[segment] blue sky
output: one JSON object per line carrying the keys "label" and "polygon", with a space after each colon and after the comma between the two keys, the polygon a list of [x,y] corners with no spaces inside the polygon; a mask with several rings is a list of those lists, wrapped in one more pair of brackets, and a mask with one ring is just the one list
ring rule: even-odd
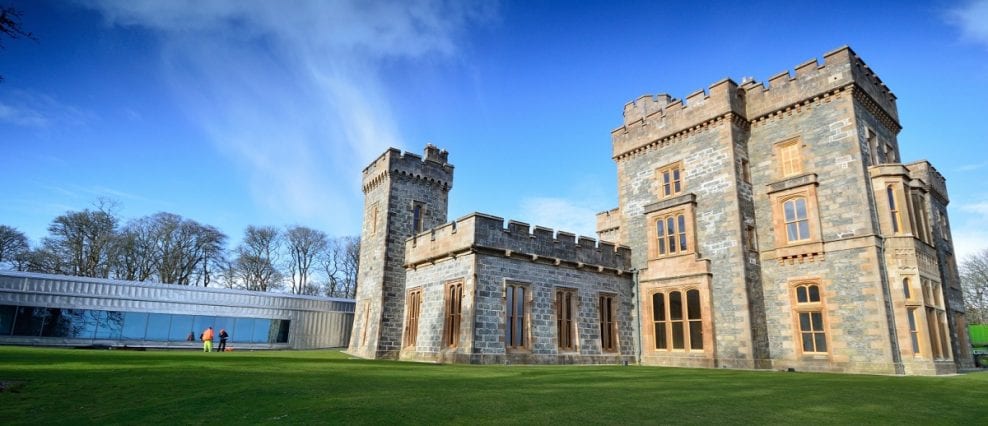
{"label": "blue sky", "polygon": [[428,141],[448,150],[457,170],[450,203],[450,219],[477,211],[593,236],[594,213],[616,207],[616,171],[610,156],[610,131],[621,123],[623,104],[643,94],[664,93],[680,98],[725,77],[761,80],[845,44],[850,45],[896,93],[903,129],[898,138],[905,162],[928,158],[947,178],[951,198],[950,211],[958,254],[964,256],[988,244],[988,119],[988,1],[879,2],[726,2],[662,2],[274,1],[38,1],[13,1],[24,13],[23,24],[39,41],[5,40],[0,60],[0,151],[5,181],[0,187],[0,222],[22,229],[37,243],[56,214],[90,207],[98,197],[115,198],[125,219],[167,210],[223,229],[236,243],[246,225],[308,225],[334,235],[358,234],[361,208],[360,169],[390,145],[420,153]]}

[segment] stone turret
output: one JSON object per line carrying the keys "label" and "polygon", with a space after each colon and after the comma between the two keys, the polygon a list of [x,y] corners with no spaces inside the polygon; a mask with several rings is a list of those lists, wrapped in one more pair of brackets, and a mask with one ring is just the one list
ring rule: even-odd
{"label": "stone turret", "polygon": [[358,277],[357,303],[353,330],[348,353],[367,358],[396,358],[400,345],[403,318],[405,275],[404,270],[405,240],[412,235],[445,223],[447,219],[448,193],[452,186],[453,166],[447,162],[448,153],[430,144],[426,146],[422,156],[392,148],[385,152],[364,169],[362,185],[365,198]]}

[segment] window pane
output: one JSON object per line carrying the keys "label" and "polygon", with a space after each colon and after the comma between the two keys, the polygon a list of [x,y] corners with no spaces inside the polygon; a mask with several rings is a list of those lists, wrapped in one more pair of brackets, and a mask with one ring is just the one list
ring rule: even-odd
{"label": "window pane", "polygon": [[801,220],[807,218],[806,209],[806,200],[802,198],[795,199],[796,217]]}
{"label": "window pane", "polygon": [[676,291],[669,293],[669,311],[670,319],[674,321],[683,319],[682,294],[683,293]]}
{"label": "window pane", "polygon": [[814,331],[823,331],[822,313],[815,312],[811,313],[812,325]]}
{"label": "window pane", "polygon": [[245,343],[250,342],[253,331],[253,320],[249,318],[236,318],[235,323],[235,332],[230,334],[229,342]]}
{"label": "window pane", "polygon": [[195,331],[195,337],[198,338],[198,333],[202,333],[206,328],[210,327],[214,327],[214,335],[218,340],[219,328],[215,325],[216,317],[210,316],[194,316],[193,326],[192,326],[191,330]]}
{"label": "window pane", "polygon": [[813,333],[802,333],[802,337],[803,349],[804,352],[814,352],[813,345]]}
{"label": "window pane", "polygon": [[268,339],[270,331],[271,320],[267,319],[254,319],[253,331],[251,341],[254,343],[269,343]]}
{"label": "window pane", "polygon": [[655,343],[657,349],[667,349],[667,338],[666,333],[665,322],[658,322],[655,326]]}
{"label": "window pane", "polygon": [[684,325],[682,321],[677,322],[672,322],[671,325],[672,331],[673,349],[684,349],[684,332],[683,327]]}
{"label": "window pane", "polygon": [[887,194],[888,202],[890,210],[896,210],[896,206],[893,188],[889,185],[887,188]]}
{"label": "window pane", "polygon": [[665,321],[665,311],[664,294],[660,293],[654,293],[653,296],[653,321]]}
{"label": "window pane", "polygon": [[693,320],[701,318],[700,299],[698,290],[691,290],[687,292],[687,304],[688,318]]}
{"label": "window pane", "polygon": [[123,326],[124,316],[122,312],[116,311],[100,311],[98,327],[96,331],[95,339],[103,339],[118,340],[121,336]]}
{"label": "window pane", "polygon": [[657,230],[657,235],[661,241],[662,237],[665,235],[664,228],[664,220],[660,220],[656,222]]}
{"label": "window pane", "polygon": [[691,349],[703,349],[702,321],[689,321],[690,333],[690,345]]}
{"label": "window pane", "polygon": [[[73,333],[73,328],[82,325],[84,318],[81,314],[86,311],[79,310],[75,313],[70,309],[47,308],[46,317],[41,335],[45,337],[60,337],[64,338],[71,337],[75,337],[76,333]],[[95,327],[93,327],[87,337],[92,338]],[[74,317],[77,315],[81,317],[78,320]]]}
{"label": "window pane", "polygon": [[121,337],[124,339],[137,340],[144,340],[146,330],[148,321],[148,313],[126,312],[124,315],[124,324]]}
{"label": "window pane", "polygon": [[800,239],[797,232],[797,223],[790,223],[786,225],[787,227],[787,237],[788,241],[796,241]]}
{"label": "window pane", "polygon": [[168,339],[170,341],[197,341],[199,334],[205,330],[193,330],[193,323],[194,317],[190,315],[172,315],[172,319]]}
{"label": "window pane", "polygon": [[513,346],[513,335],[514,313],[513,308],[514,304],[513,302],[514,288],[509,286],[506,291],[505,318],[505,343],[509,346]]}
{"label": "window pane", "polygon": [[155,341],[167,341],[170,327],[171,315],[165,314],[151,313],[148,317],[148,324],[145,339]]}
{"label": "window pane", "polygon": [[784,203],[784,213],[786,222],[791,222],[796,220],[795,212],[793,204],[793,201],[788,201]]}
{"label": "window pane", "polygon": [[[228,335],[232,337],[236,332],[235,327],[236,319],[229,317],[216,317],[213,326],[217,336],[221,330],[226,330]],[[230,339],[228,336],[228,341]]]}
{"label": "window pane", "polygon": [[687,247],[686,246],[685,221],[685,215],[678,215],[678,229],[680,240],[680,251],[686,251]]}
{"label": "window pane", "polygon": [[824,333],[815,333],[814,337],[815,339],[815,346],[817,352],[826,352],[827,350],[826,342]]}
{"label": "window pane", "polygon": [[45,317],[47,316],[47,311],[45,308],[23,307],[18,307],[17,309],[13,333],[16,336],[40,336]]}
{"label": "window pane", "polygon": [[809,291],[809,301],[812,302],[819,302],[820,298],[819,287],[815,285],[813,285],[808,287]]}
{"label": "window pane", "polygon": [[809,314],[807,313],[799,313],[800,330],[805,332],[806,331],[811,331]]}
{"label": "window pane", "polygon": [[800,286],[796,288],[797,299],[797,303],[807,303],[808,301],[807,290],[805,286]]}
{"label": "window pane", "polygon": [[908,278],[904,279],[903,280],[903,288],[904,296],[906,299],[910,299],[911,295],[910,282]]}
{"label": "window pane", "polygon": [[798,239],[800,239],[800,240],[809,238],[808,223],[808,221],[804,220],[802,220],[798,222],[799,231],[799,235]]}
{"label": "window pane", "polygon": [[0,305],[0,336],[6,336],[10,335],[13,327],[15,312],[16,314],[16,306],[8,305]]}

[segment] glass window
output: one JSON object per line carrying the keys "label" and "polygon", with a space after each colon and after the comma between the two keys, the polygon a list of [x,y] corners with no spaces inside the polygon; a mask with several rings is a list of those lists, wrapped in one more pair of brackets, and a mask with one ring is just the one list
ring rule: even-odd
{"label": "glass window", "polygon": [[616,316],[614,311],[615,305],[614,300],[614,296],[610,295],[600,295],[599,298],[598,310],[600,322],[601,344],[602,350],[606,352],[613,352],[617,351],[616,338],[617,340],[617,327]]}
{"label": "glass window", "polygon": [[568,289],[561,289],[556,291],[556,307],[557,330],[557,347],[562,351],[571,351],[576,349],[575,327],[574,326],[575,291]]}
{"label": "glass window", "polygon": [[460,339],[460,332],[463,290],[463,286],[462,282],[455,282],[447,285],[445,293],[445,309],[446,313],[444,327],[444,345],[448,347],[456,347]]}
{"label": "glass window", "polygon": [[6,336],[11,334],[13,326],[15,314],[16,314],[16,306],[8,305],[0,305],[0,336]]}
{"label": "glass window", "polygon": [[192,330],[196,331],[195,337],[198,338],[198,333],[201,333],[209,327],[214,327],[214,335],[218,340],[219,328],[215,325],[216,317],[210,316],[195,316],[194,318]]}
{"label": "glass window", "polygon": [[121,335],[122,339],[135,340],[144,340],[148,322],[148,314],[140,312],[124,312],[124,318],[123,327]]}
{"label": "glass window", "polygon": [[229,341],[232,342],[243,343],[250,342],[253,331],[253,320],[249,318],[236,318],[235,327],[234,332],[230,333],[230,337]]}
{"label": "glass window", "polygon": [[527,333],[525,329],[526,315],[525,309],[526,289],[524,286],[516,285],[506,285],[506,302],[505,307],[506,311],[505,340],[507,348],[512,349],[520,349],[525,348],[528,342]]}
{"label": "glass window", "polygon": [[194,317],[190,315],[172,315],[170,330],[168,337],[168,341],[198,341],[198,336],[205,330],[195,330],[193,321]]}
{"label": "glass window", "polygon": [[153,313],[148,316],[147,330],[145,339],[153,341],[167,341],[168,339],[171,319],[172,315],[166,314]]}
{"label": "glass window", "polygon": [[98,327],[96,331],[95,339],[107,339],[116,340],[120,339],[123,327],[124,316],[122,312],[114,311],[99,311],[100,313],[98,319]]}
{"label": "glass window", "polygon": [[49,337],[92,339],[96,330],[97,322],[97,316],[100,311],[94,311],[52,308],[47,308],[47,313],[41,336]]}
{"label": "glass window", "polygon": [[783,205],[787,234],[787,238],[789,242],[799,241],[809,239],[809,233],[806,204],[806,198],[799,197],[786,201]]}
{"label": "glass window", "polygon": [[251,339],[251,342],[256,343],[269,343],[273,338],[269,340],[269,336],[271,333],[271,319],[253,319],[253,331]]}
{"label": "glass window", "polygon": [[887,193],[888,203],[891,216],[891,220],[892,228],[893,233],[899,233],[901,225],[901,217],[896,203],[894,190],[892,184],[886,187]]}
{"label": "glass window", "polygon": [[689,326],[690,349],[703,349],[703,341],[700,296],[698,290],[689,290],[687,293],[687,307]]}
{"label": "glass window", "polygon": [[222,330],[226,330],[229,336],[233,336],[235,332],[236,319],[231,317],[215,317],[214,326],[214,331],[215,329],[217,334]]}
{"label": "glass window", "polygon": [[666,349],[666,322],[665,295],[662,293],[654,293],[652,299],[653,317],[655,337],[655,345],[656,349]]}
{"label": "glass window", "polygon": [[40,336],[47,312],[46,308],[24,307],[18,307],[16,312],[13,335],[18,336]]}
{"label": "glass window", "polygon": [[409,292],[406,301],[406,321],[404,333],[405,336],[404,341],[405,346],[415,346],[417,342],[419,313],[421,306],[421,299],[422,289],[418,288]]}

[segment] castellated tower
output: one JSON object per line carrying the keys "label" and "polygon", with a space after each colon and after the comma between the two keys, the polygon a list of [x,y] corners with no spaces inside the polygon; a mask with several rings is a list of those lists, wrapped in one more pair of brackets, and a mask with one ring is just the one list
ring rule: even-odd
{"label": "castellated tower", "polygon": [[424,157],[392,148],[384,153],[363,170],[362,188],[365,195],[354,324],[348,351],[352,355],[368,358],[397,358],[402,335],[405,283],[405,240],[413,235],[445,223],[447,219],[448,193],[452,186],[453,166],[447,162],[448,153],[430,144],[425,147]]}

